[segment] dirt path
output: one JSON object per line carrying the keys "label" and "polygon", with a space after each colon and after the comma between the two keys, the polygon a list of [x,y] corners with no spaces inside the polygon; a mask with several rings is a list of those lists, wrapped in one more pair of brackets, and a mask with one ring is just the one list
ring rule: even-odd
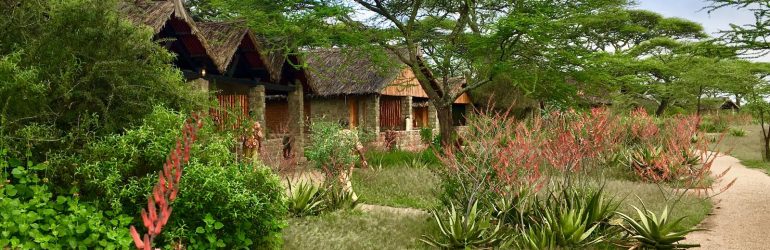
{"label": "dirt path", "polygon": [[729,167],[733,167],[718,185],[717,189],[734,179],[738,179],[733,186],[723,193],[713,198],[714,206],[713,215],[708,216],[699,227],[711,230],[689,234],[686,241],[701,244],[702,249],[770,249],[770,207],[770,176],[758,170],[749,169],[742,165],[738,159],[730,156],[720,156],[715,161],[712,171],[719,174]]}

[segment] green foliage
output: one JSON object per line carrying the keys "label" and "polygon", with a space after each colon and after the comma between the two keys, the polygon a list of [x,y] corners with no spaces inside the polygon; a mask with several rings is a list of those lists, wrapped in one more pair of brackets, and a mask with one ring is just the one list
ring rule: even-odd
{"label": "green foliage", "polygon": [[355,208],[358,204],[358,199],[354,198],[354,195],[352,191],[339,185],[330,185],[323,191],[324,197],[324,209],[328,211],[349,210]]}
{"label": "green foliage", "polygon": [[401,150],[385,151],[368,151],[366,154],[367,159],[371,164],[376,166],[391,167],[408,166],[410,167],[415,166],[436,166],[440,164],[440,162],[433,149],[429,148],[425,150],[417,152]]}
{"label": "green foliage", "polygon": [[702,131],[709,133],[722,133],[726,131],[730,128],[729,124],[726,123],[726,121],[720,120],[705,120],[700,123],[699,128]]}
{"label": "green foliage", "polygon": [[283,189],[277,176],[268,167],[248,164],[236,164],[219,166],[202,164],[197,161],[185,167],[184,174],[180,186],[179,196],[173,205],[174,209],[168,227],[168,239],[192,239],[193,229],[203,225],[201,218],[205,218],[206,214],[212,214],[216,220],[226,225],[223,229],[216,230],[218,238],[223,240],[228,248],[239,248],[248,246],[277,247],[281,245],[281,230],[285,227],[287,211]]}
{"label": "green foliage", "polygon": [[449,249],[461,249],[492,247],[507,241],[510,236],[506,231],[502,223],[493,221],[494,217],[490,213],[478,208],[478,202],[476,202],[466,211],[457,211],[454,205],[450,204],[448,211],[443,211],[433,210],[434,221],[438,224],[441,234],[435,239],[427,235],[423,236],[420,240],[431,246]]}
{"label": "green foliage", "polygon": [[357,130],[344,130],[339,124],[331,122],[314,121],[311,126],[312,135],[311,138],[311,144],[305,151],[305,155],[314,167],[336,173],[354,164],[358,157],[353,152],[358,142]]}
{"label": "green foliage", "polygon": [[31,0],[10,3],[0,11],[0,28],[8,32],[0,36],[0,89],[2,146],[11,149],[11,154],[19,155],[30,145],[35,159],[44,159],[41,154],[50,150],[76,150],[94,137],[122,131],[136,124],[157,105],[164,105],[171,108],[188,110],[206,103],[204,98],[185,85],[179,71],[172,66],[173,54],[152,40],[153,32],[149,29],[140,29],[118,16],[116,1],[78,0],[66,1]]}
{"label": "green foliage", "polygon": [[742,137],[746,136],[747,132],[745,130],[738,128],[730,128],[729,133],[730,136],[738,137]]}
{"label": "green foliage", "polygon": [[559,191],[551,191],[544,202],[540,202],[534,210],[536,215],[536,221],[522,233],[524,245],[531,248],[538,249],[554,246],[572,248],[593,245],[604,241],[618,232],[609,222],[617,209],[620,203],[606,196],[603,187],[598,189],[581,188],[570,185]]}
{"label": "green foliage", "polygon": [[[215,220],[211,214],[207,214],[203,220],[205,224],[204,226],[198,226],[195,230],[195,234],[189,239],[189,243],[187,246],[188,249],[216,249],[225,248],[226,245],[223,240],[217,238],[217,234],[216,231],[222,229],[224,226],[224,224]],[[243,244],[243,246],[247,246],[251,244],[251,240],[248,240],[248,244]]]}
{"label": "green foliage", "polygon": [[[174,240],[184,240],[194,238],[197,226],[205,227],[204,217],[209,214],[227,226],[214,232],[229,248],[249,245],[280,246],[280,231],[285,225],[286,206],[281,185],[277,177],[265,166],[237,163],[231,149],[235,141],[231,135],[217,131],[211,120],[205,120],[203,128],[198,133],[198,142],[191,150],[190,163],[185,166],[180,185],[179,196],[173,205],[173,212],[160,242],[169,244]],[[62,189],[74,188],[80,190],[82,198],[93,202],[103,209],[111,209],[137,215],[145,203],[169,151],[176,144],[185,116],[158,106],[150,115],[146,116],[141,125],[127,130],[124,134],[107,136],[87,144],[79,154],[58,154],[50,160],[52,167],[48,175]],[[66,181],[75,181],[69,186]]]}
{"label": "green foliage", "polygon": [[420,128],[419,132],[420,136],[421,142],[425,143],[423,144],[431,145],[434,139],[433,130],[432,128],[428,127],[426,128]]}
{"label": "green foliage", "polygon": [[316,186],[311,183],[302,182],[297,186],[290,189],[291,194],[288,198],[287,204],[289,213],[296,217],[300,217],[317,214],[323,207],[323,198],[324,194]]}
{"label": "green foliage", "polygon": [[622,227],[632,236],[630,237],[638,242],[637,247],[649,249],[682,249],[698,247],[701,245],[695,244],[681,244],[680,241],[684,240],[686,235],[691,232],[704,230],[702,229],[690,229],[684,230],[678,229],[680,224],[684,217],[672,220],[669,220],[669,210],[668,205],[664,208],[660,215],[656,215],[653,211],[648,210],[643,206],[644,212],[638,208],[634,206],[638,216],[636,219],[622,213],[617,213],[630,227]]}
{"label": "green foliage", "polygon": [[72,196],[55,196],[48,190],[47,179],[38,177],[38,173],[46,169],[45,165],[35,165],[30,162],[25,166],[16,161],[5,159],[5,151],[3,149],[0,176],[3,181],[0,185],[0,207],[0,230],[3,234],[0,238],[0,248],[17,249],[60,249],[64,248],[93,249],[113,249],[122,248],[132,243],[127,229],[132,220],[130,216],[109,211],[104,212],[89,204],[80,202],[76,194]]}

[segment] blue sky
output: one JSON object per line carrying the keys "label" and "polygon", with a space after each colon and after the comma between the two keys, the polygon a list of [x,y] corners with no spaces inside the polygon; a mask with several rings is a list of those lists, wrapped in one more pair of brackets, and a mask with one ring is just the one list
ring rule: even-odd
{"label": "blue sky", "polygon": [[712,36],[718,36],[718,34],[713,34],[721,30],[729,29],[729,23],[742,24],[753,23],[753,17],[752,13],[744,10],[739,10],[732,8],[725,8],[709,13],[702,9],[710,4],[705,0],[637,0],[638,4],[637,8],[651,10],[662,14],[668,17],[680,17],[701,23],[708,33],[712,33]]}

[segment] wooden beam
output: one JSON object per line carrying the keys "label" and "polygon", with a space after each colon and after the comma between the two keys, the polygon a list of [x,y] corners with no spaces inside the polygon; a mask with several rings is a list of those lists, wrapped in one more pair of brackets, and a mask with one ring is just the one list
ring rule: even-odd
{"label": "wooden beam", "polygon": [[226,76],[218,75],[209,75],[207,74],[204,78],[208,80],[228,82],[231,83],[242,84],[252,86],[261,85],[265,86],[265,90],[272,90],[285,92],[289,92],[295,90],[296,86],[292,85],[284,85],[262,82],[258,81],[260,80],[255,80],[239,78],[235,78]]}

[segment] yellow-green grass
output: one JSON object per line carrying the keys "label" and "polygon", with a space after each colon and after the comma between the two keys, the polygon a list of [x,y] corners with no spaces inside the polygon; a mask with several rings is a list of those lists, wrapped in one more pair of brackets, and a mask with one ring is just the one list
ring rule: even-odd
{"label": "yellow-green grass", "polygon": [[711,210],[712,204],[709,199],[701,198],[694,195],[686,195],[674,205],[675,196],[668,187],[661,187],[655,184],[646,183],[621,180],[612,180],[607,182],[605,187],[608,194],[614,194],[618,198],[623,200],[618,209],[621,212],[636,218],[636,212],[632,206],[642,209],[642,201],[646,208],[659,215],[667,204],[671,212],[670,217],[675,218],[684,216],[686,217],[681,224],[681,228],[692,228],[701,222]]}
{"label": "yellow-green grass", "polygon": [[283,231],[284,249],[430,249],[418,240],[424,234],[433,235],[438,233],[438,228],[433,222],[429,214],[396,215],[385,212],[365,212],[357,210],[341,211],[308,217],[290,219],[288,227]]}
{"label": "yellow-green grass", "polygon": [[[429,248],[418,240],[423,235],[436,236],[440,232],[426,210],[438,204],[437,194],[441,181],[428,167],[416,168],[404,165],[385,167],[378,169],[357,169],[353,176],[353,185],[362,203],[399,207],[408,207],[422,209],[426,213],[390,213],[386,211],[341,211],[306,217],[290,219],[288,227],[284,231],[285,249],[426,249]],[[633,216],[637,216],[631,205],[641,208],[640,198],[647,208],[659,215],[665,206],[672,204],[671,189],[652,184],[628,180],[618,180],[610,178],[605,183],[606,192],[621,201],[618,211]],[[668,207],[672,211],[671,216],[678,217],[685,216],[680,228],[692,228],[702,221],[711,210],[712,205],[709,200],[687,194],[675,207]]]}
{"label": "yellow-green grass", "polygon": [[763,151],[762,131],[760,125],[746,125],[744,126],[735,126],[734,128],[746,131],[746,135],[741,137],[732,136],[727,134],[722,141],[716,148],[722,152],[726,152],[740,160],[742,164],[748,167],[761,169],[770,174],[770,163],[764,162],[762,157]]}
{"label": "yellow-green grass", "polygon": [[434,207],[438,202],[436,193],[440,185],[439,179],[429,168],[411,168],[404,166],[399,167],[389,167],[376,170],[374,169],[357,169],[353,175],[353,183],[354,189],[363,203],[389,206],[394,207],[409,207],[422,209],[426,210]]}

